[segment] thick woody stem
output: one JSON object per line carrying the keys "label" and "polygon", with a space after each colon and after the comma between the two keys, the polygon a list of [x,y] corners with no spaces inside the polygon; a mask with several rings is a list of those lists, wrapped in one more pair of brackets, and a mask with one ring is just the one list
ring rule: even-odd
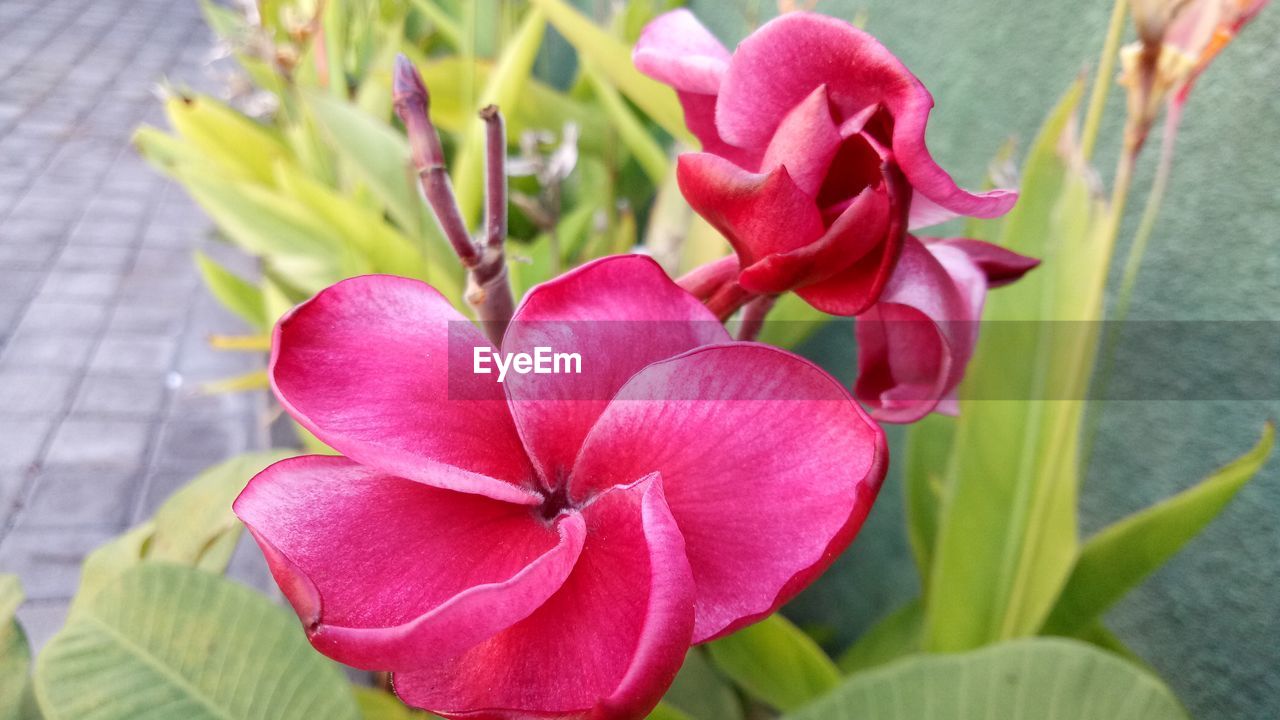
{"label": "thick woody stem", "polygon": [[739,341],[753,341],[757,339],[763,327],[766,316],[774,305],[777,299],[777,295],[761,295],[750,301],[744,306],[738,336]]}
{"label": "thick woody stem", "polygon": [[468,272],[468,280],[465,298],[490,340],[498,346],[514,311],[514,302],[506,267],[504,246],[507,229],[507,196],[505,166],[506,141],[503,120],[496,106],[486,107],[480,114],[486,125],[486,238],[482,246],[473,240],[461,215],[446,169],[440,138],[429,118],[429,94],[417,70],[405,56],[399,55],[396,61],[393,92],[395,110],[405,125],[410,144],[413,162],[418,172],[423,192],[443,233]]}
{"label": "thick woody stem", "polygon": [[443,152],[439,137],[429,118],[429,94],[416,68],[403,54],[396,59],[393,87],[393,100],[395,109],[405,126],[410,144],[413,163],[418,173],[424,194],[434,213],[441,230],[454,249],[462,264],[470,271],[480,262],[480,252],[471,238],[462,217],[446,170]]}

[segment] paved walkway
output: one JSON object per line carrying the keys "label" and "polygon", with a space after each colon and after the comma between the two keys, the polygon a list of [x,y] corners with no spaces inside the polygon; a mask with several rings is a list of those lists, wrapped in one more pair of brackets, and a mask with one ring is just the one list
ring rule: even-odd
{"label": "paved walkway", "polygon": [[164,126],[162,111],[151,90],[164,76],[181,87],[206,85],[201,66],[211,46],[195,0],[3,0],[0,4],[0,572],[18,572],[30,599],[19,615],[38,646],[59,626],[77,582],[79,562],[88,550],[147,515],[164,497],[204,466],[260,443],[259,395],[204,397],[192,389],[201,381],[240,373],[261,362],[259,358],[211,351],[204,341],[209,332],[239,332],[244,328],[216,305],[199,284],[191,250],[209,243],[209,223],[179,189],[152,171],[128,145],[132,130],[140,121]]}

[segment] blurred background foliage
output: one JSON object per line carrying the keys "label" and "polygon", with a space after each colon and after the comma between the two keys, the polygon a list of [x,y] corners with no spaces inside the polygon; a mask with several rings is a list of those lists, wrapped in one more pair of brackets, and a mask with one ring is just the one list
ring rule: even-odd
{"label": "blurred background foliage", "polygon": [[[1060,718],[1173,718],[1183,715],[1177,700],[1145,666],[1153,664],[1197,717],[1275,717],[1279,621],[1268,593],[1276,578],[1275,482],[1247,484],[1271,452],[1273,428],[1245,455],[1268,411],[1266,403],[973,401],[991,387],[1058,388],[1083,398],[1100,340],[1046,325],[1021,348],[980,346],[963,389],[960,419],[933,417],[894,436],[892,477],[854,548],[817,584],[780,615],[693,652],[656,718],[718,720],[783,713],[798,718],[1014,716],[1013,707],[1046,697]],[[260,0],[247,11],[206,3],[208,20],[238,68],[226,99],[168,90],[169,129],[140,128],[136,142],[148,160],[181,183],[214,220],[224,238],[260,260],[261,277],[239,277],[207,256],[197,259],[210,290],[254,330],[249,336],[214,338],[228,350],[265,351],[270,327],[290,306],[344,276],[380,271],[424,279],[458,300],[462,273],[419,197],[406,142],[391,112],[390,67],[396,52],[409,54],[425,75],[463,213],[475,225],[480,205],[480,106],[496,101],[509,119],[513,180],[510,255],[517,292],[595,256],[641,248],[675,274],[725,253],[725,242],[690,212],[671,179],[671,157],[689,142],[674,94],[631,68],[629,44],[666,2],[589,3],[426,0]],[[987,319],[1096,321],[1105,315],[1115,249],[1133,235],[1132,219],[1118,216],[1073,140],[1087,84],[1074,79],[1098,51],[1110,4],[1081,8],[966,0],[940,12],[924,3],[819,3],[816,9],[866,25],[918,73],[939,100],[929,139],[936,156],[967,185],[979,185],[1003,145],[997,172],[1020,180],[1023,202],[1005,219],[953,228],[1045,259],[1028,281],[992,295]],[[130,718],[129,706],[102,702],[114,688],[149,674],[150,701],[182,708],[196,687],[226,717],[303,717],[307,707],[289,703],[283,678],[304,678],[338,717],[410,717],[376,690],[344,691],[345,682],[264,599],[213,582],[240,533],[226,506],[250,474],[276,454],[233,459],[194,481],[148,521],[90,556],[71,620],[37,662],[34,684],[24,690],[51,718],[107,706]],[[1190,105],[1170,203],[1151,255],[1155,266],[1134,303],[1137,317],[1273,319],[1279,239],[1258,219],[1277,216],[1273,189],[1261,190],[1277,134],[1243,130],[1280,117],[1277,96],[1258,97],[1276,48],[1244,41],[1222,59]],[[803,350],[848,380],[854,364],[847,324],[777,323],[764,339]],[[776,11],[771,2],[692,4],[729,46]],[[201,627],[231,626],[247,617],[267,632],[231,636],[226,663],[200,663]],[[1209,523],[1238,492],[1246,499],[1218,529],[1127,601],[1121,600]],[[1097,163],[1110,167],[1124,98],[1114,96]],[[219,672],[253,675],[255,707],[244,706]],[[784,299],[773,318],[821,320],[801,304]],[[277,638],[272,669],[250,666],[263,638]],[[1170,362],[1212,362],[1212,348],[1179,348]],[[213,389],[261,388],[266,374],[255,373]],[[123,638],[143,638],[133,656],[112,660]],[[1274,36],[1276,19],[1266,13],[1252,37]],[[186,629],[164,636],[152,631],[160,620]],[[885,708],[904,693],[923,705]],[[1172,302],[1157,302],[1170,284],[1181,289]],[[1091,443],[1091,418],[1101,418],[1097,444]],[[1062,677],[1074,690],[1054,694]]]}

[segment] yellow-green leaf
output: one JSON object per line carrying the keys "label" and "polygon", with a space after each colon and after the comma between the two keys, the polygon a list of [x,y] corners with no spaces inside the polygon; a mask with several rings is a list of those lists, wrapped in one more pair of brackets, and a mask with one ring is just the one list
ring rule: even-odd
{"label": "yellow-green leaf", "polygon": [[18,576],[5,574],[0,576],[0,720],[20,720],[29,682],[30,649],[25,634],[16,622],[15,615],[24,598]]}
{"label": "yellow-green leaf", "polygon": [[923,618],[923,608],[920,600],[915,598],[883,618],[866,631],[839,659],[838,666],[845,674],[859,672],[891,662],[904,656],[920,652],[920,637]]}
{"label": "yellow-green leaf", "polygon": [[196,251],[195,256],[198,268],[205,285],[223,305],[255,329],[263,331],[267,330],[270,326],[265,315],[261,290],[253,284],[239,277],[201,251]]}
{"label": "yellow-green leaf", "polygon": [[1043,630],[1046,634],[1076,635],[1088,629],[1113,604],[1163,564],[1212,521],[1263,466],[1274,446],[1276,428],[1268,421],[1258,443],[1248,452],[1187,490],[1130,516],[1102,530],[1085,543],[1064,589]]}
{"label": "yellow-green leaf", "polygon": [[273,131],[211,97],[202,94],[169,98],[165,104],[166,113],[175,131],[200,150],[203,155],[216,162],[234,176],[264,184],[272,183],[273,167],[279,159],[287,157],[288,149]]}
{"label": "yellow-green leaf", "polygon": [[657,184],[663,182],[668,171],[669,161],[668,154],[626,104],[617,90],[589,65],[583,65],[584,69],[595,93],[623,144],[631,153],[653,183]]}

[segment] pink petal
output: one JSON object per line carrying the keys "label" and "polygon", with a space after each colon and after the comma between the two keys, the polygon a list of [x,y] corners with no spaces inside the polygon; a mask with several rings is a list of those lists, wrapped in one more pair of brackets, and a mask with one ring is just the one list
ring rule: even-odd
{"label": "pink petal", "polygon": [[603,494],[582,511],[589,538],[569,579],[549,601],[529,617],[457,659],[394,675],[395,690],[406,703],[451,718],[641,718],[656,705],[684,659],[693,625],[694,589],[681,535],[664,499],[660,479],[653,477]]}
{"label": "pink petal", "polygon": [[816,198],[842,140],[840,133],[832,119],[825,86],[819,86],[788,113],[779,126],[768,146],[760,170],[767,173],[781,166],[785,166],[792,180],[809,196]]}
{"label": "pink petal", "polygon": [[985,277],[988,287],[997,288],[1014,282],[1039,265],[1040,261],[1017,253],[995,244],[977,240],[962,238],[951,238],[943,240],[926,241],[935,254],[938,247],[949,247],[962,252],[968,260],[979,268]]}
{"label": "pink petal", "polygon": [[[757,293],[772,293],[799,286],[798,293],[816,307],[826,312],[841,310],[831,314],[852,314],[846,306],[873,301],[884,281],[877,275],[886,255],[895,257],[900,238],[895,242],[887,234],[890,222],[890,200],[882,187],[868,187],[852,200],[821,238],[801,248],[769,256],[742,270],[738,281],[745,287]],[[858,299],[869,296],[870,301]],[[828,302],[826,296],[835,296]]]}
{"label": "pink petal", "polygon": [[360,463],[427,484],[517,502],[538,502],[531,492],[533,472],[513,424],[500,387],[488,377],[471,374],[471,357],[450,357],[486,340],[434,288],[414,280],[390,276],[365,276],[342,281],[325,290],[281,319],[275,330],[269,373],[278,399],[293,418],[334,449]]}
{"label": "pink petal", "polygon": [[458,654],[528,616],[556,592],[569,575],[585,539],[585,529],[577,516],[564,516],[554,529],[535,516],[529,507],[442,489],[384,474],[337,456],[305,456],[279,462],[255,476],[233,506],[260,545],[275,578],[302,621],[315,648],[338,661],[373,671],[416,666]]}
{"label": "pink petal", "polygon": [[693,209],[724,235],[738,254],[744,268],[769,255],[799,248],[821,237],[824,232],[822,219],[814,200],[793,181],[785,167],[780,167],[767,174],[749,173],[723,158],[707,153],[682,154],[678,160],[677,177],[682,193]]}
{"label": "pink petal", "polygon": [[858,198],[829,229],[827,243],[834,247],[850,244],[848,240],[841,242],[838,238],[851,233],[882,240],[860,254],[851,254],[858,259],[844,269],[817,282],[798,289],[797,294],[815,308],[834,315],[851,316],[865,311],[880,298],[894,271],[905,237],[907,208],[903,206],[905,182],[894,168],[888,168],[885,175],[885,185],[879,196],[881,205],[862,208]]}
{"label": "pink petal", "polygon": [[725,142],[742,147],[763,147],[788,113],[816,88],[824,84],[840,120],[864,116],[870,106],[883,105],[894,119],[892,150],[905,175],[917,191],[944,208],[965,215],[990,218],[1005,213],[1016,200],[1016,192],[1002,189],[974,195],[959,188],[947,173],[932,160],[925,144],[925,127],[933,99],[916,77],[874,37],[840,20],[816,14],[796,12],[786,14],[765,24],[738,46],[722,81],[716,109],[716,124]]}
{"label": "pink petal", "polygon": [[701,642],[744,626],[774,611],[820,574],[851,541],[870,507],[884,475],[888,455],[883,434],[836,381],[810,362],[776,348],[748,342],[704,347],[643,369],[621,390],[589,435],[571,479],[571,497],[585,497],[633,476],[661,472],[671,510],[682,532],[697,591],[697,614],[694,642]]}
{"label": "pink petal", "polygon": [[679,91],[713,96],[717,93],[722,77],[727,68],[730,56],[729,52],[700,22],[689,10],[681,8],[663,14],[655,18],[644,28],[633,49],[632,58],[637,70]]}
{"label": "pink petal", "polygon": [[541,346],[563,353],[579,353],[581,359],[581,374],[508,375],[504,383],[518,429],[548,488],[554,488],[570,470],[587,433],[616,391],[642,367],[704,344],[728,341],[729,336],[719,321],[697,299],[677,286],[653,259],[638,255],[621,255],[599,259],[533,289],[517,311],[503,341],[503,352],[530,352]]}
{"label": "pink petal", "polygon": [[976,343],[981,308],[986,292],[985,279],[976,266],[958,249],[932,245],[927,247],[914,237],[907,236],[898,264],[877,305],[857,319],[856,327],[859,372],[855,393],[872,408],[874,418],[888,422],[912,422],[929,414],[941,400],[957,386]]}

